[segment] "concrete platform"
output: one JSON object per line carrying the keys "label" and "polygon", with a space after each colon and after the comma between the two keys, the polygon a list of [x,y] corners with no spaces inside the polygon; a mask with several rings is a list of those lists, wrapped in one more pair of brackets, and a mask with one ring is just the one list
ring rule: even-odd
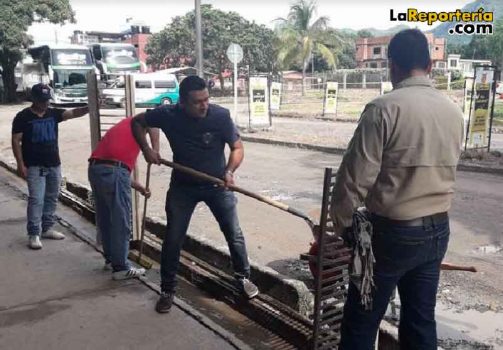
{"label": "concrete platform", "polygon": [[64,241],[43,240],[43,250],[34,251],[27,249],[26,224],[26,202],[22,195],[8,184],[13,177],[2,169],[0,175],[0,292],[0,348],[5,349],[201,349],[236,349],[234,344],[203,322],[200,315],[195,317],[175,306],[169,315],[159,315],[152,309],[159,295],[138,280],[122,281],[112,281],[110,272],[103,271],[103,256],[92,247],[80,240],[63,227],[56,227],[68,236]]}

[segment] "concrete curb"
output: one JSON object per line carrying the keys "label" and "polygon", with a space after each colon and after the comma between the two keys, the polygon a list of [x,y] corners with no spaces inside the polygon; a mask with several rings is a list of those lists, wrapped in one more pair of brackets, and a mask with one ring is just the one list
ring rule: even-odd
{"label": "concrete curb", "polygon": [[469,172],[482,173],[492,174],[496,175],[503,176],[503,169],[501,168],[496,168],[480,166],[476,165],[462,164],[458,164],[457,169],[459,171]]}
{"label": "concrete curb", "polygon": [[[255,143],[273,145],[317,151],[327,153],[340,155],[344,155],[346,149],[344,148],[331,147],[321,146],[305,143],[292,142],[269,139],[251,136],[241,135],[241,139],[246,142],[251,142]],[[503,176],[503,168],[484,167],[484,166],[468,164],[458,164],[457,171],[470,172],[493,174],[496,175]]]}
{"label": "concrete curb", "polygon": [[243,141],[250,142],[265,144],[283,146],[292,148],[296,148],[317,151],[334,154],[343,155],[347,149],[341,148],[321,146],[304,143],[275,140],[256,137],[241,135],[241,138]]}

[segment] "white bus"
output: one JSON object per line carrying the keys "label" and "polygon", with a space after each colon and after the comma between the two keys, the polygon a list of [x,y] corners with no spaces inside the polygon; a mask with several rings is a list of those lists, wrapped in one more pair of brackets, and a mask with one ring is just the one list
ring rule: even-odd
{"label": "white bus", "polygon": [[92,70],[96,69],[93,63],[91,52],[86,46],[72,45],[43,45],[29,48],[28,53],[31,57],[33,61],[24,63],[22,68],[23,82],[25,88],[28,92],[32,85],[38,82],[48,83],[54,90],[53,104],[76,104],[87,103],[87,73]]}

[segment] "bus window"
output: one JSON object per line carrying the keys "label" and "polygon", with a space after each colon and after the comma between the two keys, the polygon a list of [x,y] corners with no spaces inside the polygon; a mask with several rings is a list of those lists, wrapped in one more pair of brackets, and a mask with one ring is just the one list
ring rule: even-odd
{"label": "bus window", "polygon": [[136,88],[144,89],[148,89],[152,88],[152,84],[151,81],[136,81],[135,84]]}
{"label": "bus window", "polygon": [[165,88],[172,89],[176,88],[176,82],[172,80],[165,80],[163,81],[154,81],[154,84],[155,88]]}

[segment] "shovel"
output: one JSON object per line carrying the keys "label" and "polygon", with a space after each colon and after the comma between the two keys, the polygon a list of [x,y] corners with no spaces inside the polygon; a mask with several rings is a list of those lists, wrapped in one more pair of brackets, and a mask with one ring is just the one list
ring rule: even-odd
{"label": "shovel", "polygon": [[[258,194],[252,192],[234,185],[230,185],[226,187],[231,191],[237,192],[249,197],[253,198],[303,219],[304,219],[309,226],[314,235],[315,233],[315,224],[311,218],[299,210],[265,196]],[[169,167],[187,174],[223,187],[225,186],[225,182],[221,179],[211,176],[207,174],[182,165],[162,159],[160,159],[160,163]]]}

